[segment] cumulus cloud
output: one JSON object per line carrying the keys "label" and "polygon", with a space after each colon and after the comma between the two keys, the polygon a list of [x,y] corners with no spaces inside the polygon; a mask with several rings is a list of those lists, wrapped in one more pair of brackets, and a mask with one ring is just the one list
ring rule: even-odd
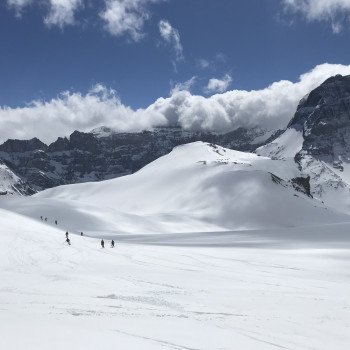
{"label": "cumulus cloud", "polygon": [[230,85],[232,81],[231,75],[227,74],[221,79],[213,78],[209,80],[207,87],[205,88],[205,92],[208,93],[213,93],[217,92],[221,93],[225,92],[228,88],[229,84]]}
{"label": "cumulus cloud", "polygon": [[190,91],[191,87],[195,84],[197,78],[198,77],[194,76],[188,80],[184,82],[179,82],[174,85],[171,90],[170,93],[172,95],[180,91]]}
{"label": "cumulus cloud", "polygon": [[83,0],[50,0],[49,3],[50,9],[48,15],[44,19],[45,24],[49,26],[58,26],[62,28],[67,25],[73,25],[75,22],[75,13],[83,4]]}
{"label": "cumulus cloud", "polygon": [[141,40],[144,35],[143,30],[144,24],[150,17],[150,13],[147,8],[147,5],[159,2],[164,0],[105,0],[105,9],[99,14],[105,24],[105,29],[111,34],[118,37],[125,35],[129,35],[132,40],[137,41]]}
{"label": "cumulus cloud", "polygon": [[300,99],[331,76],[338,74],[350,75],[350,66],[327,64],[323,64],[300,76],[299,80],[295,83],[285,80],[278,81],[263,89],[250,91],[234,90],[208,97],[193,95],[188,91],[191,81],[173,90],[171,96],[167,98],[160,98],[145,109],[134,110],[122,104],[115,91],[107,88],[102,85],[97,85],[84,95],[80,93],[65,92],[56,98],[49,101],[34,101],[25,108],[18,108],[0,107],[0,141],[4,141],[9,138],[28,139],[36,136],[46,142],[54,141],[58,136],[69,135],[73,130],[88,131],[99,126],[109,126],[118,131],[130,132],[143,130],[158,126],[177,125],[189,130],[200,130],[220,132],[228,132],[243,126],[247,128],[258,126],[269,129],[276,129],[285,127],[293,116]]}
{"label": "cumulus cloud", "polygon": [[294,12],[298,12],[303,14],[309,21],[328,21],[331,23],[333,32],[338,34],[342,29],[344,22],[349,22],[350,8],[350,0],[282,0],[286,9]]}
{"label": "cumulus cloud", "polygon": [[[134,41],[139,41],[145,35],[143,31],[145,22],[151,17],[149,9],[149,4],[162,2],[167,0],[103,0],[104,4],[104,9],[98,15],[104,24],[104,29],[112,35],[119,37],[127,35]],[[44,22],[48,27],[57,26],[62,28],[68,25],[76,24],[75,17],[77,13],[83,6],[86,0],[6,0],[8,7],[15,10],[16,16],[21,17],[24,8],[35,3],[38,4],[40,9],[47,9],[48,11],[44,17]]]}
{"label": "cumulus cloud", "polygon": [[[84,0],[43,0],[38,3],[43,7],[50,9],[48,13],[44,18],[44,23],[49,26],[58,26],[62,28],[67,25],[75,24],[75,13],[78,9],[82,7]],[[34,3],[34,0],[6,0],[9,7],[14,9],[16,13],[16,16],[21,17],[22,12],[24,8]]]}
{"label": "cumulus cloud", "polygon": [[171,26],[169,22],[165,20],[161,20],[159,23],[159,30],[162,37],[165,41],[167,43],[172,46],[173,49],[175,54],[175,61],[173,62],[176,68],[176,64],[184,59],[183,52],[183,48],[181,44],[180,37],[179,33],[177,29]]}

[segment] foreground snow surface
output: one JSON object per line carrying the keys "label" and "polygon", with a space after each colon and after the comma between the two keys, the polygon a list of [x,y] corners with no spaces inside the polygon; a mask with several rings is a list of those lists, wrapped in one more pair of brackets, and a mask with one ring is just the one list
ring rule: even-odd
{"label": "foreground snow surface", "polygon": [[125,235],[119,237],[115,249],[111,249],[107,241],[105,250],[99,246],[100,239],[71,235],[72,246],[65,245],[64,229],[0,209],[0,299],[1,349],[12,350],[128,349],[157,350],[171,349],[186,350],[318,349],[348,349],[350,341],[350,256],[349,223],[317,227],[236,232],[144,235]]}

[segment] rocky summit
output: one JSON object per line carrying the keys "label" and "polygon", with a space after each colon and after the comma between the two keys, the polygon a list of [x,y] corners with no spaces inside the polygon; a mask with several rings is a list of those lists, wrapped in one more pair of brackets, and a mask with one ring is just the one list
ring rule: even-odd
{"label": "rocky summit", "polygon": [[304,140],[302,148],[304,154],[308,154],[326,162],[332,163],[341,170],[343,162],[349,163],[350,155],[350,76],[344,76],[338,75],[328,79],[320,86],[314,90],[300,102],[296,113],[289,126],[297,129],[300,128],[303,130],[303,136]]}
{"label": "rocky summit", "polygon": [[329,207],[348,212],[350,208],[350,76],[337,75],[328,79],[322,84],[307,95],[301,100],[294,116],[291,120],[285,132],[270,143],[257,149],[258,154],[278,159],[294,158],[296,164],[302,173],[310,177],[311,194],[327,203]]}

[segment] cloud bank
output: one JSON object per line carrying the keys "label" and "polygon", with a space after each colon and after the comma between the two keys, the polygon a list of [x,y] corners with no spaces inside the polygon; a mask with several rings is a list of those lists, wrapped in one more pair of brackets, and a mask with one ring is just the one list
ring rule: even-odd
{"label": "cloud bank", "polygon": [[343,29],[343,25],[345,24],[349,25],[350,7],[350,0],[282,0],[287,10],[295,12],[299,12],[305,16],[307,20],[312,21],[327,21],[331,23],[333,32],[338,33]]}
{"label": "cloud bank", "polygon": [[193,95],[187,90],[194,81],[190,79],[182,88],[180,84],[172,92],[171,97],[158,99],[145,109],[134,110],[122,104],[115,91],[102,85],[97,85],[84,95],[80,93],[66,92],[49,101],[34,101],[24,108],[18,108],[0,107],[0,141],[3,142],[9,138],[26,139],[37,137],[47,143],[54,141],[59,136],[67,136],[75,130],[87,131],[103,125],[111,127],[118,131],[130,132],[150,129],[157,126],[178,125],[188,130],[198,130],[213,131],[223,133],[242,127],[253,127],[258,126],[270,129],[276,129],[285,127],[293,116],[300,99],[331,76],[338,74],[350,75],[350,66],[327,64],[323,64],[300,76],[298,82],[283,80],[276,82],[261,90],[246,91],[242,90],[234,90],[208,97]]}

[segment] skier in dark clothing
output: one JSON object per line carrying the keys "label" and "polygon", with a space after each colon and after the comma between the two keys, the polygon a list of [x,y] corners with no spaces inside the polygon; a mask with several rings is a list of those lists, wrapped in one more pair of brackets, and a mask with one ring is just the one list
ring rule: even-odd
{"label": "skier in dark clothing", "polygon": [[55,224],[57,225],[57,220],[55,220]]}
{"label": "skier in dark clothing", "polygon": [[101,243],[102,248],[104,248],[104,240],[102,238]]}
{"label": "skier in dark clothing", "polygon": [[114,248],[114,240],[112,240],[111,243],[111,248]]}
{"label": "skier in dark clothing", "polygon": [[41,217],[40,217],[42,221],[43,219],[42,215]]}
{"label": "skier in dark clothing", "polygon": [[68,238],[68,234],[69,234],[67,230],[66,235],[67,240]]}
{"label": "skier in dark clothing", "polygon": [[81,232],[81,236],[83,236],[83,232]]}

